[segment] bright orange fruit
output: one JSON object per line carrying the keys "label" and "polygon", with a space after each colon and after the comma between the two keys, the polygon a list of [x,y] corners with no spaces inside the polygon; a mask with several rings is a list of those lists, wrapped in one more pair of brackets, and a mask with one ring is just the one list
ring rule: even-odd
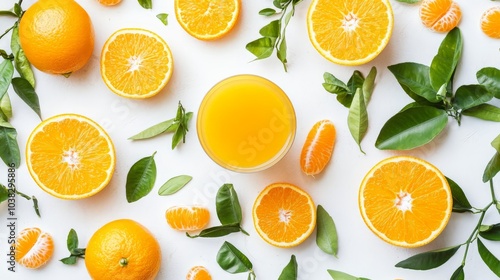
{"label": "bright orange fruit", "polygon": [[241,6],[240,0],[220,0],[216,1],[212,0],[199,0],[195,1],[187,0],[175,0],[174,4],[176,19],[184,30],[193,37],[203,40],[212,40],[217,39],[225,35],[231,31],[235,25],[239,17]]}
{"label": "bright orange fruit", "polygon": [[122,1],[120,0],[98,0],[99,3],[106,6],[111,6],[119,4]]}
{"label": "bright orange fruit", "polygon": [[209,272],[205,267],[201,266],[193,266],[189,271],[186,277],[186,280],[211,280],[212,278]]}
{"label": "bright orange fruit", "polygon": [[51,235],[35,227],[27,228],[20,231],[16,240],[15,252],[16,256],[16,261],[22,266],[33,269],[41,267],[49,261],[53,254],[54,248],[54,243]]}
{"label": "bright orange fruit", "polygon": [[204,207],[198,206],[175,206],[166,210],[166,214],[165,212],[167,222],[172,229],[183,231],[195,231],[203,229],[208,223],[210,218],[210,214],[208,209]]}
{"label": "bright orange fruit", "polygon": [[297,246],[308,238],[314,230],[316,223],[316,211],[314,203],[310,195],[299,187],[288,183],[275,183],[268,186],[259,194],[254,203],[252,213],[254,226],[261,238],[270,244],[279,247],[290,247]]}
{"label": "bright orange fruit", "polygon": [[461,10],[458,4],[452,0],[423,0],[420,6],[420,18],[424,26],[434,31],[439,32],[447,32],[451,30],[458,25],[461,19]]}
{"label": "bright orange fruit", "polygon": [[328,120],[323,120],[316,123],[311,129],[308,134],[305,142],[303,146],[300,158],[300,164],[303,172],[308,175],[315,175],[320,173],[325,167],[330,160],[333,152],[336,136],[336,132],[334,124]]}
{"label": "bright orange fruit", "polygon": [[383,160],[376,164],[365,176],[361,184],[359,192],[359,206],[362,217],[367,226],[379,237],[390,244],[405,247],[416,247],[425,245],[432,241],[441,233],[448,223],[452,210],[453,203],[451,191],[446,178],[437,168],[424,160],[408,156],[395,156]]}
{"label": "bright orange fruit", "polygon": [[480,20],[481,28],[484,34],[485,34],[489,37],[494,38],[500,38],[500,6],[496,6],[490,8],[484,12]]}

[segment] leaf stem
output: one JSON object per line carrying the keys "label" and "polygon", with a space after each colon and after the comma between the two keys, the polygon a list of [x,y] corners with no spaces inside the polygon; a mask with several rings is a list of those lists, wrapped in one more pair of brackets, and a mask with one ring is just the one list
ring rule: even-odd
{"label": "leaf stem", "polygon": [[1,39],[12,30],[15,26],[14,24],[13,26],[12,26],[5,31],[1,36],[0,34],[0,39]]}
{"label": "leaf stem", "polygon": [[496,204],[497,202],[498,204],[498,201],[496,197],[494,188],[493,184],[493,180],[491,180],[489,181],[490,185],[490,190],[492,198],[492,203]]}
{"label": "leaf stem", "polygon": [[476,239],[478,234],[479,234],[479,230],[485,215],[487,211],[494,203],[492,200],[487,206],[480,210],[481,215],[473,231],[465,243],[466,245],[465,251],[464,254],[462,261],[462,266],[465,266],[465,263],[469,248],[470,244]]}

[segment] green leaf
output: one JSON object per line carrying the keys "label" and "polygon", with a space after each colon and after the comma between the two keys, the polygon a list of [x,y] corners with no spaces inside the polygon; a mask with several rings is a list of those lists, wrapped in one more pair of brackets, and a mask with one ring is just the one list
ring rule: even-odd
{"label": "green leaf", "polygon": [[462,265],[458,267],[452,275],[450,279],[451,280],[465,280],[465,276],[464,269],[463,265]]}
{"label": "green leaf", "polygon": [[68,265],[72,265],[76,264],[77,260],[77,257],[72,255],[73,256],[70,256],[59,260],[64,264]]}
{"label": "green leaf", "polygon": [[377,73],[377,69],[373,66],[370,70],[370,71],[362,85],[363,97],[365,104],[367,105],[370,99],[374,88],[374,84]]}
{"label": "green leaf", "polygon": [[216,260],[220,267],[227,272],[233,274],[252,271],[253,265],[246,256],[233,245],[229,242],[225,241],[219,250],[217,254]]}
{"label": "green leaf", "polygon": [[77,234],[75,230],[73,229],[71,229],[68,234],[67,241],[67,248],[70,252],[73,250],[78,248],[78,244],[79,242]]}
{"label": "green leaf", "polygon": [[259,32],[263,37],[278,38],[280,34],[280,21],[278,20],[274,20],[260,29]]}
{"label": "green leaf", "polygon": [[463,110],[462,113],[464,115],[478,118],[484,120],[498,122],[500,122],[500,108],[497,107],[489,104],[482,104],[477,106],[476,106],[466,110]]}
{"label": "green leaf", "polygon": [[330,73],[326,72],[323,75],[324,81],[323,86],[325,90],[331,93],[338,94],[346,93],[350,90],[349,89],[345,83],[340,80]]}
{"label": "green leaf", "polygon": [[174,121],[174,119],[169,119],[169,120],[161,122],[150,127],[140,132],[135,135],[127,139],[132,140],[137,140],[148,139],[159,135],[168,131],[171,126],[173,125]]}
{"label": "green leaf", "polygon": [[160,13],[155,16],[166,26],[168,25],[168,14],[166,13]]}
{"label": "green leaf", "polygon": [[491,142],[491,146],[498,152],[500,152],[500,134]]}
{"label": "green leaf", "polygon": [[20,77],[12,78],[12,85],[14,90],[23,101],[38,115],[41,120],[41,112],[38,97],[33,87],[28,80]]}
{"label": "green leaf", "polygon": [[485,239],[493,241],[500,241],[500,223],[496,223],[498,224],[488,225],[481,225],[479,231],[479,235]]}
{"label": "green leaf", "polygon": [[0,16],[7,16],[18,17],[18,15],[16,15],[13,11],[9,10],[0,10]]}
{"label": "green leaf", "polygon": [[14,61],[15,67],[20,76],[25,79],[30,83],[32,87],[35,87],[35,78],[29,61],[25,55],[24,51],[21,47],[19,37],[19,30],[17,24],[12,31],[11,42],[11,49],[14,56]]}
{"label": "green leaf", "polygon": [[440,45],[437,55],[433,59],[430,68],[430,81],[432,86],[434,90],[438,90],[443,84],[449,84],[455,71],[457,65],[461,57],[463,46],[463,42],[460,30],[459,28],[455,28],[448,32],[446,36]]}
{"label": "green leaf", "polygon": [[8,121],[12,116],[12,108],[10,98],[8,94],[5,94],[0,100],[0,112],[3,116],[1,117],[6,121]]}
{"label": "green leaf", "polygon": [[281,273],[278,279],[279,280],[297,280],[298,278],[298,266],[295,255],[292,254],[291,258],[289,262],[284,268]]}
{"label": "green leaf", "polygon": [[321,205],[317,205],[317,222],[316,243],[319,248],[324,252],[331,255],[337,257],[338,249],[338,237],[335,224],[332,217],[328,213]]}
{"label": "green leaf", "polygon": [[458,184],[451,179],[447,177],[446,178],[451,190],[453,199],[453,212],[459,212],[457,213],[468,212],[473,212],[472,207],[467,198],[465,194]]}
{"label": "green leaf", "polygon": [[14,67],[11,60],[4,60],[0,65],[0,99],[4,96],[8,89],[11,83],[12,78],[14,71]]}
{"label": "green leaf", "polygon": [[277,49],[277,56],[278,58],[282,63],[284,67],[285,72],[287,72],[287,65],[286,67],[287,59],[286,60],[287,52],[287,48],[286,39],[284,35],[283,36],[281,39],[281,41]]}
{"label": "green leaf", "polygon": [[8,190],[4,185],[0,183],[0,203],[2,203],[2,202],[7,200],[8,198],[9,192]]}
{"label": "green leaf", "polygon": [[246,49],[250,52],[255,56],[256,56],[256,60],[264,59],[270,57],[272,54],[274,50],[274,44],[275,40],[273,38],[267,37],[263,37],[250,42],[246,45]]}
{"label": "green leaf", "polygon": [[17,133],[16,129],[12,127],[9,123],[4,121],[0,121],[0,156],[6,165],[10,165],[10,164],[14,163],[15,167],[19,167],[20,163],[20,152],[17,140]]}
{"label": "green leaf", "polygon": [[431,107],[418,107],[410,108],[393,116],[384,124],[376,141],[375,146],[379,149],[383,150],[387,149],[398,150],[406,150],[418,147],[428,143],[434,139],[446,126],[448,119],[446,111]]}
{"label": "green leaf", "polygon": [[216,226],[204,229],[197,235],[190,235],[190,234],[186,232],[186,235],[191,238],[196,238],[200,237],[207,238],[211,238],[220,237],[228,235],[232,233],[240,232],[242,227],[238,224],[234,224],[232,225],[226,225]]}
{"label": "green leaf", "polygon": [[483,86],[477,85],[464,85],[458,88],[453,99],[453,105],[457,108],[464,110],[483,104],[489,101],[493,98],[492,94],[487,91]]}
{"label": "green leaf", "polygon": [[370,279],[360,277],[356,277],[346,273],[339,271],[328,269],[327,271],[330,275],[332,279],[337,280],[368,280]]}
{"label": "green leaf", "polygon": [[491,93],[497,98],[500,98],[500,70],[496,68],[490,67],[486,67],[481,69],[475,74],[479,83],[485,87]]}
{"label": "green leaf", "polygon": [[259,15],[270,16],[274,15],[275,13],[276,15],[276,10],[275,10],[271,8],[266,8],[264,9],[263,9],[259,11]]}
{"label": "green leaf", "polygon": [[495,154],[488,163],[484,171],[482,180],[484,181],[482,182],[487,182],[491,180],[499,171],[500,173],[500,152],[496,152]]}
{"label": "green leaf", "polygon": [[154,185],[156,178],[157,171],[156,170],[156,166],[154,158],[155,152],[150,156],[141,159],[134,164],[129,171],[127,175],[126,184],[126,198],[129,203],[134,202],[140,199],[148,194],[152,189]]}
{"label": "green leaf", "polygon": [[358,88],[362,89],[365,79],[363,75],[360,71],[356,70],[355,70],[347,83],[347,87],[349,92],[354,95],[356,91]]}
{"label": "green leaf", "polygon": [[435,250],[418,254],[400,262],[395,265],[397,267],[416,270],[427,270],[435,268],[440,266],[445,263],[457,252],[461,245],[449,247],[437,250]]}
{"label": "green leaf", "polygon": [[171,178],[161,186],[158,192],[158,194],[164,196],[173,194],[177,192],[185,186],[185,185],[191,181],[192,177],[193,176],[185,175],[180,175]]}
{"label": "green leaf", "polygon": [[500,277],[500,262],[485,246],[480,239],[477,239],[477,241],[478,251],[481,257],[484,262],[497,277]]}
{"label": "green leaf", "polygon": [[398,82],[409,96],[417,102],[422,103],[422,99],[432,103],[436,103],[440,101],[436,94],[436,90],[432,87],[429,75],[430,69],[429,67],[418,63],[407,62],[388,66],[388,68],[394,75]]}
{"label": "green leaf", "polygon": [[152,9],[152,0],[138,0],[139,4],[145,9]]}
{"label": "green leaf", "polygon": [[365,135],[367,131],[368,127],[368,116],[362,90],[358,88],[355,93],[351,105],[349,109],[348,120],[348,127],[351,134],[354,139],[358,145],[360,150],[364,155],[364,152],[361,147],[361,142]]}
{"label": "green leaf", "polygon": [[241,223],[242,219],[242,215],[241,208],[237,194],[232,184],[225,184],[219,188],[216,197],[216,210],[218,218],[222,225],[226,225],[237,224]]}

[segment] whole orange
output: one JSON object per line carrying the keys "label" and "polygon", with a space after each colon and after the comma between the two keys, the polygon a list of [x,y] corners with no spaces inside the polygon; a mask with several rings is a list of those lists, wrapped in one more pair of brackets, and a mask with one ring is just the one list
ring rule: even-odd
{"label": "whole orange", "polygon": [[19,25],[19,33],[21,46],[31,64],[41,71],[54,74],[67,74],[79,70],[87,63],[91,56],[94,48],[94,32],[90,17],[87,13],[78,3],[73,0],[39,0],[29,7],[23,15]]}
{"label": "whole orange", "polygon": [[91,278],[97,280],[103,279],[108,280],[151,280],[155,279],[160,267],[161,259],[161,253],[159,244],[150,231],[140,224],[130,219],[119,219],[111,222],[103,226],[95,232],[88,242],[85,254],[85,262],[87,270]]}

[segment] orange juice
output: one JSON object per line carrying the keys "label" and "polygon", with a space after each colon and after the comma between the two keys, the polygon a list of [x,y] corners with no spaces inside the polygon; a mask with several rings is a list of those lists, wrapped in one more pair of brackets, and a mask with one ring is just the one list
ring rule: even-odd
{"label": "orange juice", "polygon": [[292,105],[286,94],[274,83],[264,78],[253,75],[237,75],[226,79],[218,83],[207,93],[200,106],[197,119],[197,128],[199,140],[206,153],[218,164],[233,171],[248,172],[262,170],[274,164],[284,156],[292,144],[295,134],[296,124],[295,113]]}

